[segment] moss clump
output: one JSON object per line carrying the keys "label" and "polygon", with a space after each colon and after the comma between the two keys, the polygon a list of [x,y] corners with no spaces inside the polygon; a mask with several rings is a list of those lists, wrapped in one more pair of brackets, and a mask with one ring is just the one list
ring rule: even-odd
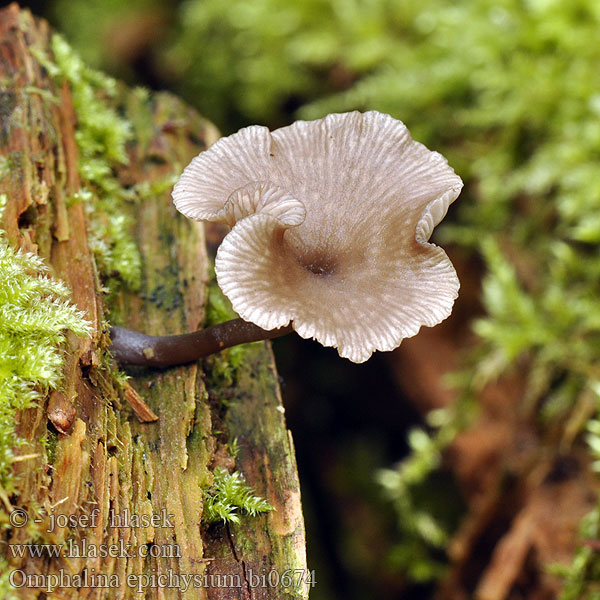
{"label": "moss clump", "polygon": [[[397,525],[400,533],[399,540],[392,548],[388,559],[390,564],[406,573],[412,581],[426,582],[440,578],[447,568],[443,553],[456,526],[463,507],[456,492],[451,485],[444,486],[444,480],[437,476],[437,471],[442,463],[442,454],[460,430],[464,429],[475,414],[471,399],[465,396],[451,407],[430,411],[427,420],[432,432],[419,428],[411,429],[408,435],[409,455],[396,469],[381,469],[377,474],[377,479],[384,489],[385,495],[393,504],[397,517]],[[441,504],[438,499],[443,494],[445,501]]]}
{"label": "moss clump", "polygon": [[219,522],[232,523],[239,523],[241,514],[252,516],[273,510],[272,506],[265,500],[255,495],[251,487],[247,485],[242,474],[238,472],[230,473],[219,466],[214,472],[214,481],[212,486],[205,491],[203,517],[203,521],[210,524]]}
{"label": "moss clump", "polygon": [[141,256],[132,236],[133,220],[122,208],[123,202],[134,202],[136,198],[134,191],[126,189],[118,181],[113,170],[115,166],[127,164],[126,144],[132,135],[132,128],[105,100],[116,95],[116,81],[86,66],[60,35],[55,34],[52,39],[52,48],[57,69],[57,77],[66,79],[70,84],[78,122],[75,136],[80,153],[79,170],[84,186],[79,195],[87,200],[85,204],[88,215],[90,242],[100,272],[113,288],[118,288],[119,282],[123,282],[132,289],[139,288],[141,277]]}
{"label": "moss clump", "polygon": [[[19,444],[15,431],[18,413],[32,406],[52,389],[57,389],[62,378],[63,348],[67,328],[79,336],[88,336],[92,330],[81,312],[77,311],[67,300],[70,292],[65,284],[50,277],[48,268],[41,258],[33,254],[13,250],[4,237],[4,232],[0,231],[0,346],[0,492],[6,499],[6,494],[14,491],[10,475],[14,448]],[[6,195],[0,195],[0,214],[6,203]]]}
{"label": "moss clump", "polygon": [[[550,572],[564,579],[564,586],[560,596],[560,600],[597,600],[599,591],[600,566],[594,556],[598,552],[592,546],[584,545],[576,551],[572,562],[569,566],[559,565],[550,565]],[[596,543],[600,535],[600,506],[583,518],[580,528],[580,534],[583,539]]]}
{"label": "moss clump", "polygon": [[125,146],[132,137],[132,128],[129,122],[118,115],[106,99],[114,99],[117,93],[117,85],[114,80],[86,66],[60,34],[54,34],[51,43],[54,60],[50,59],[46,54],[38,49],[33,51],[35,55],[52,76],[59,82],[66,80],[70,85],[77,122],[75,136],[80,154],[78,171],[83,185],[71,201],[83,201],[87,212],[89,244],[94,254],[99,271],[109,291],[116,293],[123,283],[134,291],[139,287],[141,278],[141,257],[132,235],[134,220],[123,208],[124,204],[136,202],[138,195],[135,189],[128,189],[118,181],[114,169],[129,162]]}

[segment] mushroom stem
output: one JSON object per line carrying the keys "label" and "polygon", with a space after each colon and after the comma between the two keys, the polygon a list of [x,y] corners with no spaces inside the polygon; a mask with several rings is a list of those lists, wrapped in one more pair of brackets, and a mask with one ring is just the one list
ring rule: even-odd
{"label": "mushroom stem", "polygon": [[270,339],[284,335],[292,331],[292,325],[272,330],[265,330],[253,324],[238,318],[191,333],[168,336],[152,336],[117,326],[111,327],[110,334],[112,342],[111,351],[115,359],[121,364],[137,365],[153,367],[169,367],[194,362],[201,358],[239,344]]}

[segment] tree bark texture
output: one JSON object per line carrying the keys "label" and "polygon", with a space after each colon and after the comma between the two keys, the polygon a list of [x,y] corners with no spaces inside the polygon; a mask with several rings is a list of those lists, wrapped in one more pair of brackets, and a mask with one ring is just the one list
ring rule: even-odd
{"label": "tree bark texture", "polygon": [[[187,332],[203,326],[210,270],[202,227],[176,214],[168,190],[125,209],[135,216],[135,237],[142,256],[142,291],[120,293],[108,312],[88,238],[85,201],[72,202],[80,187],[76,133],[79,124],[68,82],[58,85],[31,50],[36,47],[52,57],[50,28],[13,4],[0,12],[0,154],[10,159],[11,172],[0,180],[0,193],[7,193],[8,203],[2,226],[13,246],[44,256],[55,275],[70,286],[73,302],[84,312],[95,330],[90,340],[69,336],[63,387],[20,416],[18,434],[27,442],[15,450],[16,456],[34,456],[13,464],[18,491],[3,510],[19,507],[41,521],[35,526],[5,529],[2,545],[31,543],[74,544],[79,548],[120,546],[114,556],[8,557],[11,569],[30,574],[103,574],[118,582],[117,588],[59,586],[53,598],[159,598],[254,599],[307,598],[307,585],[280,586],[282,574],[305,573],[304,530],[293,445],[285,424],[275,365],[267,342],[247,346],[232,378],[214,376],[215,360],[166,370],[134,370],[128,384],[119,384],[106,358],[108,322],[157,335]],[[216,139],[215,128],[176,98],[163,92],[147,98],[123,87],[110,102],[134,124],[133,141],[128,145],[129,163],[116,173],[122,185],[158,182]],[[203,491],[210,487],[216,466],[243,473],[248,484],[275,509],[256,517],[240,515],[241,524],[203,524]],[[153,523],[137,527],[133,521],[111,522],[110,515],[159,515]],[[18,591],[25,598],[45,598],[44,591],[26,585]],[[178,575],[197,575],[186,593],[173,577]],[[60,515],[77,518],[71,525],[48,531]],[[152,584],[152,575],[172,576],[165,586]],[[143,552],[165,556],[140,557],[140,547]],[[227,448],[240,447],[236,458]],[[93,524],[85,518],[97,511]],[[228,360],[220,357],[220,369]]]}

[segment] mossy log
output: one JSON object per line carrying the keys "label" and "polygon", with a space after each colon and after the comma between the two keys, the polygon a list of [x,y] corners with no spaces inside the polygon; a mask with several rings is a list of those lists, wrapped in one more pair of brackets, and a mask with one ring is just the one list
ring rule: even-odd
{"label": "mossy log", "polygon": [[[126,384],[107,353],[109,324],[122,324],[152,334],[182,333],[203,326],[211,281],[203,228],[179,216],[171,205],[169,186],[161,184],[216,138],[216,129],[178,99],[166,93],[149,95],[120,86],[101,100],[133,125],[127,148],[127,161],[110,173],[124,190],[137,189],[136,197],[119,208],[136,222],[132,232],[141,256],[141,287],[135,292],[122,287],[108,295],[90,243],[96,188],[83,196],[78,141],[79,117],[72,100],[72,84],[54,76],[44,58],[54,60],[49,26],[13,4],[0,12],[0,154],[10,166],[0,177],[0,190],[8,200],[1,226],[13,247],[37,253],[48,262],[54,276],[65,281],[72,291],[72,300],[94,326],[90,339],[68,335],[63,386],[18,417],[18,433],[23,443],[14,450],[13,477],[15,492],[4,498],[2,547],[10,572],[20,571],[20,578],[37,574],[18,590],[20,597],[45,598],[45,583],[57,584],[53,598],[140,598],[272,599],[307,597],[304,530],[293,445],[286,428],[277,375],[268,343],[256,343],[197,364],[162,371],[136,370]],[[241,472],[255,494],[267,500],[275,510],[255,516],[239,514],[239,523],[207,523],[202,512],[216,467]],[[39,556],[13,556],[15,544],[49,544]],[[11,527],[6,515],[18,507],[30,518],[27,526]],[[51,557],[52,548],[62,548],[60,557]]]}

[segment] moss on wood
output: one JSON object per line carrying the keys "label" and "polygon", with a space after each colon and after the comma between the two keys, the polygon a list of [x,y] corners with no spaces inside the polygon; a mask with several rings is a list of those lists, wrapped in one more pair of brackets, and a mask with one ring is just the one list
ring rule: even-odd
{"label": "moss on wood", "polygon": [[[2,583],[16,570],[28,575],[62,576],[61,598],[134,598],[142,586],[146,598],[180,598],[187,583],[200,598],[307,597],[307,585],[266,587],[254,592],[248,576],[248,564],[283,573],[290,569],[305,570],[303,526],[293,448],[285,424],[272,357],[266,344],[256,344],[199,364],[162,371],[132,369],[126,382],[107,353],[109,322],[156,334],[175,333],[198,328],[205,320],[209,272],[202,227],[177,215],[168,197],[173,176],[193,155],[216,139],[216,129],[173,96],[126,89],[87,69],[44,24],[12,5],[0,13],[0,78],[5,84],[0,108],[3,112],[1,154],[4,158],[0,189],[8,197],[2,224],[13,247],[38,254],[70,291],[72,302],[92,324],[92,338],[67,335],[61,388],[20,413],[17,433],[24,442],[13,449],[13,494],[5,497],[2,509],[3,541],[10,545],[41,543],[100,549],[115,544],[128,549],[128,556],[72,555],[15,556],[6,544]],[[257,517],[244,516],[236,527],[202,522],[204,491],[213,486],[215,467],[241,472],[255,493],[277,509]],[[133,389],[158,416],[157,423],[140,423],[125,401]],[[7,514],[18,506],[30,517],[29,527],[10,527]],[[177,577],[175,587],[151,587],[158,575]],[[210,574],[235,575],[223,587],[203,578]],[[101,588],[93,574],[119,584],[119,591]],[[75,518],[73,527],[51,527],[59,518]],[[211,368],[218,362],[229,377],[211,377]],[[43,589],[22,588],[27,597],[43,597]],[[236,459],[229,451],[236,439],[240,450]],[[94,524],[84,520],[95,513]],[[162,518],[150,524],[152,514]]]}

